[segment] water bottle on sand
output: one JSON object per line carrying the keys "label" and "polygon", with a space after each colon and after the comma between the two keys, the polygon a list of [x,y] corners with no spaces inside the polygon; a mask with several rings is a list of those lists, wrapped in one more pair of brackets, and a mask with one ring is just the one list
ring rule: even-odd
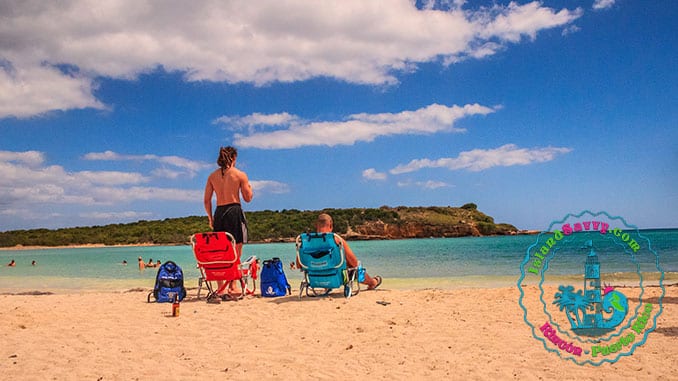
{"label": "water bottle on sand", "polygon": [[175,296],[172,306],[172,316],[174,317],[178,317],[180,313],[180,302],[179,304],[178,292]]}

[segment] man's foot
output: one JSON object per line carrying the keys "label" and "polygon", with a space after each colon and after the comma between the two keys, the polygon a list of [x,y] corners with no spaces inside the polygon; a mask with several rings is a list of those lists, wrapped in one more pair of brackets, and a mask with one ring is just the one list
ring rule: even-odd
{"label": "man's foot", "polygon": [[375,282],[377,283],[373,286],[369,286],[368,289],[369,290],[374,290],[378,288],[381,285],[382,281],[382,277],[377,275],[378,276],[373,277],[373,280],[377,281]]}

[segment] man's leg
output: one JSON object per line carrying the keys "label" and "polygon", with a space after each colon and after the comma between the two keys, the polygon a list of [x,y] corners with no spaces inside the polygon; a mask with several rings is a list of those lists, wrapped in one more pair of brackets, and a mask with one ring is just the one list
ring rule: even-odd
{"label": "man's leg", "polygon": [[[238,290],[237,287],[239,281],[231,281],[229,287],[228,293],[231,294],[240,294],[241,290]],[[235,253],[238,258],[241,258],[243,243],[236,243],[236,248],[235,246],[236,253]]]}

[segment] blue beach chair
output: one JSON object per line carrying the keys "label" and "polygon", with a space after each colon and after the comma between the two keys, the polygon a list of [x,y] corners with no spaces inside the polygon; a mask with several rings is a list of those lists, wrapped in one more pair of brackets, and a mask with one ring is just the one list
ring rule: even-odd
{"label": "blue beach chair", "polygon": [[335,243],[335,233],[303,233],[296,238],[297,258],[305,277],[300,286],[300,299],[305,292],[307,296],[326,296],[334,289],[344,286],[344,295],[347,299],[358,293],[360,289],[357,268],[348,268],[343,245]]}

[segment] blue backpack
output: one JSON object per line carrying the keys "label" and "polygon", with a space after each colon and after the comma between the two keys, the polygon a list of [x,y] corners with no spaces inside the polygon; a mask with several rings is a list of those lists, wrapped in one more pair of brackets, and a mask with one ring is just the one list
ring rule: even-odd
{"label": "blue backpack", "polygon": [[156,278],[154,289],[147,297],[147,301],[151,303],[151,294],[154,297],[156,302],[173,302],[176,296],[180,302],[186,297],[186,290],[184,286],[183,271],[177,264],[172,261],[167,261],[159,267]]}
{"label": "blue backpack", "polygon": [[283,264],[279,258],[272,258],[272,259],[264,261],[260,276],[261,288],[261,293],[263,297],[271,297],[284,296],[288,293],[291,294],[291,287],[287,280],[286,276],[283,269]]}

